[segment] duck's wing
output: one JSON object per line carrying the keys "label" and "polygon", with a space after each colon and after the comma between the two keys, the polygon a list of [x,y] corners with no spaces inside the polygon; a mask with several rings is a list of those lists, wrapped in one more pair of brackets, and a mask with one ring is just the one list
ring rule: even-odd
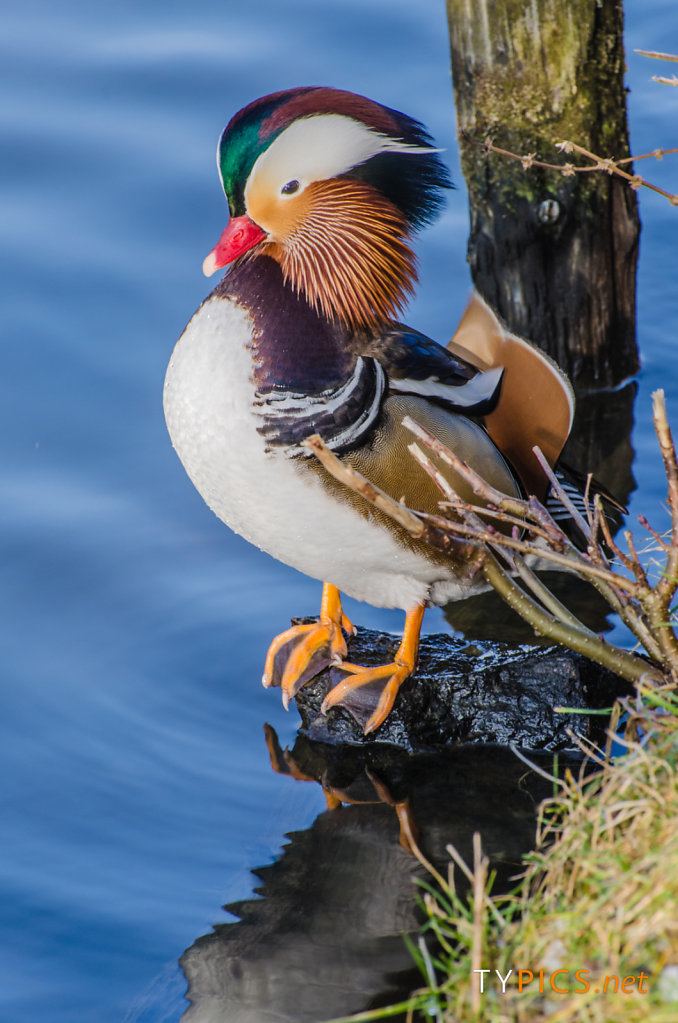
{"label": "duck's wing", "polygon": [[355,362],[348,376],[336,386],[313,393],[290,391],[281,389],[258,395],[255,411],[261,418],[259,430],[269,446],[284,446],[292,454],[308,457],[309,451],[299,446],[306,437],[317,432],[334,452],[342,453],[370,440],[380,421],[383,404],[389,395],[419,397],[452,414],[479,418],[492,412],[499,399],[503,370],[500,365],[485,372],[444,348],[428,337],[405,326],[395,325],[384,332],[355,344],[348,338],[347,343],[355,354]]}
{"label": "duck's wing", "polygon": [[438,344],[429,337],[403,325],[394,325],[391,329],[373,338],[363,350],[363,355],[375,359],[385,371],[391,392],[418,396],[429,400],[454,412],[478,417],[489,414],[497,405],[501,388],[503,369],[499,364],[486,371]]}

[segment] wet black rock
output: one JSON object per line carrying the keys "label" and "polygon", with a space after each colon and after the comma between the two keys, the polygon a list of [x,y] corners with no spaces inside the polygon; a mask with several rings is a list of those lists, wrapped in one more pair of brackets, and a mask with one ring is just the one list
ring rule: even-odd
{"label": "wet black rock", "polygon": [[[601,740],[605,720],[585,713],[561,713],[559,707],[594,710],[610,706],[616,696],[629,691],[628,683],[584,657],[560,648],[468,641],[445,635],[422,636],[417,671],[402,687],[390,716],[374,733],[365,737],[358,722],[340,706],[323,715],[319,709],[325,696],[336,680],[329,668],[298,692],[296,700],[302,720],[302,732],[315,741],[353,744],[390,743],[410,751],[434,750],[451,744],[492,743],[526,749],[551,751],[571,749],[576,745],[570,734]],[[349,643],[348,661],[367,665],[385,663],[393,659],[400,637],[361,628]]]}

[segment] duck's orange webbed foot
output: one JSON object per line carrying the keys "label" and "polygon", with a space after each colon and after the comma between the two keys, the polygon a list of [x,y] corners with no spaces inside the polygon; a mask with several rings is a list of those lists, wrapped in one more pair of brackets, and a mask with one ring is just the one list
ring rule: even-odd
{"label": "duck's orange webbed foot", "polygon": [[324,714],[331,708],[340,704],[362,725],[366,735],[374,731],[384,722],[391,710],[400,687],[416,667],[420,632],[424,611],[424,606],[418,606],[408,611],[401,644],[392,663],[375,667],[365,667],[344,662],[340,666],[341,671],[348,673],[326,696],[321,708]]}
{"label": "duck's orange webbed foot", "polygon": [[324,583],[319,622],[294,626],[277,636],[270,645],[267,655],[262,680],[264,686],[281,686],[283,705],[288,708],[289,702],[304,685],[330,664],[340,665],[348,652],[342,629],[352,635],[356,629],[342,611],[339,592],[333,585]]}

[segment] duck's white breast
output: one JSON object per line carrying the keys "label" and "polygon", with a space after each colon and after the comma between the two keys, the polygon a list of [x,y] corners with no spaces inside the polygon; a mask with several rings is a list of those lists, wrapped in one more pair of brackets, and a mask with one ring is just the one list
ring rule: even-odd
{"label": "duck's white breast", "polygon": [[390,532],[334,498],[316,478],[300,469],[299,461],[278,450],[268,450],[257,428],[251,345],[253,325],[247,310],[232,300],[212,297],[196,313],[175,347],[167,371],[164,392],[165,417],[172,442],[192,482],[215,514],[238,534],[281,561],[310,576],[329,581],[349,595],[377,606],[407,608],[429,599],[439,602],[460,594],[452,575],[401,545]]}

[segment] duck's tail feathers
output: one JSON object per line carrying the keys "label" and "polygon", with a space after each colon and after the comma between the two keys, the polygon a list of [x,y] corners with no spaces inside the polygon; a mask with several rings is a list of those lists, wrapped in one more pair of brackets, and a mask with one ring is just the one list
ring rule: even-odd
{"label": "duck's tail feathers", "polygon": [[574,396],[570,382],[552,359],[533,345],[508,331],[483,299],[475,291],[447,348],[484,371],[502,366],[504,370],[500,397],[493,411],[483,418],[489,435],[517,473],[526,492],[544,500],[549,488],[548,480],[536,459],[532,449],[537,444],[552,468],[556,465],[570,432],[574,413]]}
{"label": "duck's tail feathers", "polygon": [[[612,535],[620,528],[627,510],[603,485],[593,478],[589,482],[588,477],[560,461],[555,469],[555,476],[565,495],[584,521],[588,522],[589,513],[593,512],[596,495],[600,496],[606,521]],[[583,550],[587,547],[587,539],[571,512],[551,487],[546,496],[544,504],[551,517],[577,547]]]}

